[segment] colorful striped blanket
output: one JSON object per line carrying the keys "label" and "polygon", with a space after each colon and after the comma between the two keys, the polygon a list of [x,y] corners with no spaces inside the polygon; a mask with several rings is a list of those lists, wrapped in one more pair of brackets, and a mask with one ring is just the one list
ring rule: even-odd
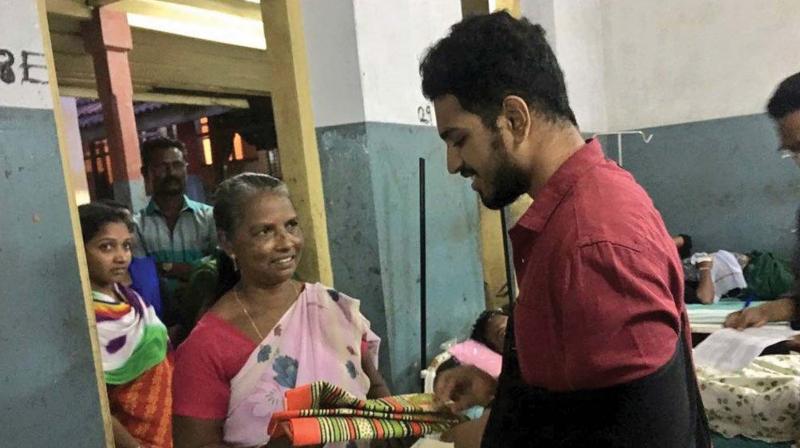
{"label": "colorful striped blanket", "polygon": [[316,382],[311,384],[289,390],[285,394],[285,411],[274,413],[267,429],[271,438],[289,436],[294,446],[304,446],[364,439],[387,439],[419,436],[442,432],[462,421],[460,417],[439,410],[435,407],[433,394],[411,394],[364,400],[359,399],[340,388],[325,382]]}

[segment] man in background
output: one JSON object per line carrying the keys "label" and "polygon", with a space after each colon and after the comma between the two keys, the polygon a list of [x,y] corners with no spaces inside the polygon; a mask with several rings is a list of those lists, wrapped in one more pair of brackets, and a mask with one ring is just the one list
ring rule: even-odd
{"label": "man in background", "polygon": [[[767,112],[774,121],[782,144],[778,149],[781,156],[792,161],[800,167],[800,71],[790,76],[781,82],[767,105]],[[792,266],[795,277],[795,286],[792,291],[788,291],[786,296],[761,305],[730,314],[726,319],[725,326],[741,329],[761,326],[771,321],[793,321],[793,326],[797,326],[800,292],[800,241],[796,246]],[[800,348],[800,340],[794,339],[789,346],[794,349]],[[798,216],[798,226],[800,226],[800,210]]]}
{"label": "man in background", "polygon": [[142,173],[153,195],[148,205],[134,216],[137,242],[134,249],[134,256],[150,256],[155,258],[161,282],[162,299],[164,310],[163,322],[172,329],[171,334],[177,343],[186,336],[195,316],[182,310],[197,308],[184,302],[193,298],[181,296],[193,267],[202,257],[212,254],[218,242],[211,206],[190,200],[185,194],[187,178],[187,163],[185,159],[185,146],[179,141],[164,137],[159,137],[143,142],[141,149],[143,166]]}

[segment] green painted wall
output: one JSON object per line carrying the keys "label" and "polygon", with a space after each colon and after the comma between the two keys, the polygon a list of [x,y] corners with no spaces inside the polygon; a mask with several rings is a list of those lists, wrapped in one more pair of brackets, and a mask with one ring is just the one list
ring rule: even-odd
{"label": "green painted wall", "polygon": [[362,300],[362,309],[384,341],[381,368],[396,393],[419,390],[419,267],[418,158],[423,157],[427,159],[428,305],[428,358],[439,353],[439,344],[453,337],[466,337],[473,322],[484,306],[483,281],[480,263],[477,198],[462,178],[446,173],[444,147],[433,127],[368,122],[317,129],[335,282],[338,289]]}
{"label": "green painted wall", "polygon": [[[780,158],[776,150],[779,142],[773,122],[765,115],[759,114],[650,128],[645,131],[654,135],[650,144],[643,144],[639,136],[625,136],[623,143],[623,164],[648,191],[664,218],[670,232],[692,234],[695,250],[710,251],[721,249],[745,252],[753,249],[770,251],[789,257],[794,246],[795,213],[800,202],[800,173],[797,166],[790,160]],[[608,138],[606,146],[606,153],[616,160],[616,138]]]}
{"label": "green painted wall", "polygon": [[29,109],[0,107],[0,283],[0,305],[0,447],[104,447],[104,437],[98,392],[82,292],[53,113],[52,109]]}

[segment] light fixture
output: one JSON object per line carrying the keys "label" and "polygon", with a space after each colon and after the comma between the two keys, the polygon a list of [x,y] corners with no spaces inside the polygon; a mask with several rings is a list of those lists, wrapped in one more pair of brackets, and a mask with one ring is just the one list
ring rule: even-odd
{"label": "light fixture", "polygon": [[[122,10],[126,11],[130,26],[216,42],[264,50],[266,45],[262,21],[217,11],[182,4],[165,2],[156,0],[129,0],[124,2],[120,2]],[[250,3],[259,3],[253,0],[244,0]]]}

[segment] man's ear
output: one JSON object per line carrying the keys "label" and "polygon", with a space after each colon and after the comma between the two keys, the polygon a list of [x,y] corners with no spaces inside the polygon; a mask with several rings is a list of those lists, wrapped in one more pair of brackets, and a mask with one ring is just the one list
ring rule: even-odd
{"label": "man's ear", "polygon": [[515,143],[520,143],[527,137],[530,129],[531,121],[531,112],[526,102],[520,97],[514,95],[510,95],[504,98],[500,116],[501,114],[508,130],[511,134]]}

